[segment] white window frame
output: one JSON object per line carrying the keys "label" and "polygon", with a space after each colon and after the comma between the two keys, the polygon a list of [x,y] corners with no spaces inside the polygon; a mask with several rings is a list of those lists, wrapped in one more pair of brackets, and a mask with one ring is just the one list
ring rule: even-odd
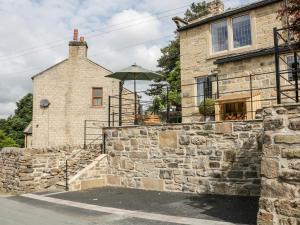
{"label": "white window frame", "polygon": [[[211,47],[211,51],[213,54],[217,54],[228,51],[230,48],[230,39],[229,24],[227,19],[222,19],[224,20],[220,20],[215,22],[210,25],[210,35],[211,33],[210,37]],[[213,49],[214,48],[213,45],[213,25],[220,23],[222,22],[226,22],[227,30],[227,49],[219,51],[214,52]]]}
{"label": "white window frame", "polygon": [[[252,47],[254,42],[253,27],[253,18],[251,14],[252,13],[244,13],[246,14],[242,14],[224,19],[223,20],[219,20],[210,24],[210,51],[211,55],[216,55],[224,53],[235,50]],[[241,17],[243,16],[249,16],[250,20],[250,25],[251,39],[251,43],[252,44],[239,47],[234,47],[233,38],[233,19],[236,18]],[[227,21],[228,42],[228,48],[229,49],[216,52],[213,51],[213,39],[212,28],[213,24],[214,24],[222,22],[223,21]]]}
{"label": "white window frame", "polygon": [[[250,46],[252,46],[253,42],[253,36],[252,32],[253,34],[252,23],[251,15],[249,12],[248,14],[244,14],[232,17],[231,19],[230,17],[231,29],[231,34],[232,40],[231,45],[232,43],[232,49],[235,49],[246,48]],[[244,17],[242,16],[249,16],[250,22],[250,27],[251,43],[248,45],[246,45],[238,47],[234,47],[234,39],[233,24],[233,20],[240,17]]]}

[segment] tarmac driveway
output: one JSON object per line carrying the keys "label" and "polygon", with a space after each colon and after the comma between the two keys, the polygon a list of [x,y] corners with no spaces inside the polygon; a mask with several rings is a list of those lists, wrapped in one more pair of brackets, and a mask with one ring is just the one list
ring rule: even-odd
{"label": "tarmac driveway", "polygon": [[[137,225],[150,225],[154,224],[161,225],[188,224],[219,225],[242,224],[256,224],[256,216],[258,209],[258,197],[242,197],[211,195],[198,195],[179,193],[174,193],[147,191],[132,189],[105,187],[101,188],[78,192],[52,193],[40,193],[8,198],[0,198],[0,224],[10,225],[14,225],[18,224],[27,225],[21,218],[32,214],[32,216],[38,215],[42,218],[36,224],[46,225],[51,224],[61,225],[65,224],[96,225],[124,225],[128,224]],[[22,223],[12,223],[19,218]],[[5,213],[10,207],[12,211],[9,214]],[[35,225],[31,220],[28,224]],[[11,223],[7,217],[10,214]]]}

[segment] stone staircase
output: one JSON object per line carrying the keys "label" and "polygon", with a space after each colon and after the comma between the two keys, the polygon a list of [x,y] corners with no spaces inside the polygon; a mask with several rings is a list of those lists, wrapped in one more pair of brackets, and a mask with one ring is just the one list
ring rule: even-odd
{"label": "stone staircase", "polygon": [[[77,190],[81,190],[98,187],[105,186],[106,184],[107,162],[107,156],[106,154],[102,154],[92,160],[88,160],[87,162],[91,162],[87,165],[83,165],[82,163],[80,167],[77,168],[82,168],[76,172],[72,171],[72,175],[70,176],[68,172],[68,190],[73,191]],[[61,181],[56,184],[56,189],[61,190],[66,190],[66,180],[62,181]]]}
{"label": "stone staircase", "polygon": [[[67,157],[67,158],[66,162],[62,165],[58,175],[57,176],[59,177],[59,181],[55,184],[55,187],[50,187],[50,189],[66,190],[66,169],[67,168],[68,181],[69,181],[77,174],[81,171],[85,169],[89,165],[94,162],[95,159],[102,155],[102,147],[100,146],[90,146],[86,149],[82,149],[78,151]],[[67,167],[66,167],[66,163],[67,163]]]}

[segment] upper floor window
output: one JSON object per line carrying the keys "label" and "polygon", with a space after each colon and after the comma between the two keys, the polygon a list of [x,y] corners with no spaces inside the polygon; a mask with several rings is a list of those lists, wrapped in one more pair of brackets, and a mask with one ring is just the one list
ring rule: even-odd
{"label": "upper floor window", "polygon": [[211,27],[212,33],[212,42],[213,52],[217,52],[225,50],[229,49],[228,48],[228,34],[227,21],[223,21],[221,22],[212,24],[212,29]]}
{"label": "upper floor window", "polygon": [[103,88],[100,88],[96,87],[98,88],[93,88],[92,91],[92,106],[95,107],[101,107],[103,104]]}
{"label": "upper floor window", "polygon": [[[295,56],[289,55],[291,56],[287,56],[287,60],[288,72],[288,79],[289,81],[293,81],[295,80],[293,76],[292,69],[293,71],[294,57]],[[299,64],[298,65],[298,70],[300,66],[300,58],[299,56],[297,60]],[[300,78],[300,74],[298,71],[298,81]]]}
{"label": "upper floor window", "polygon": [[236,48],[244,46],[251,45],[251,29],[250,16],[248,15],[244,15],[246,16],[242,16],[234,18],[233,18],[232,22],[233,32],[233,40],[234,48]]}
{"label": "upper floor window", "polygon": [[233,18],[229,18],[226,20],[216,23],[211,24],[212,47],[212,52],[214,53],[241,47],[250,45],[252,44],[251,25],[251,20],[250,15],[245,15]]}

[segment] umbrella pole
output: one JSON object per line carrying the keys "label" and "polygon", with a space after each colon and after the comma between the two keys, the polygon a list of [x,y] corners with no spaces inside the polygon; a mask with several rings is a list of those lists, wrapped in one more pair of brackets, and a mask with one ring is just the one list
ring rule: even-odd
{"label": "umbrella pole", "polygon": [[137,115],[136,100],[136,79],[134,79],[134,125],[137,125]]}
{"label": "umbrella pole", "polygon": [[125,81],[120,81],[119,84],[119,126],[122,126],[122,96],[123,82]]}

